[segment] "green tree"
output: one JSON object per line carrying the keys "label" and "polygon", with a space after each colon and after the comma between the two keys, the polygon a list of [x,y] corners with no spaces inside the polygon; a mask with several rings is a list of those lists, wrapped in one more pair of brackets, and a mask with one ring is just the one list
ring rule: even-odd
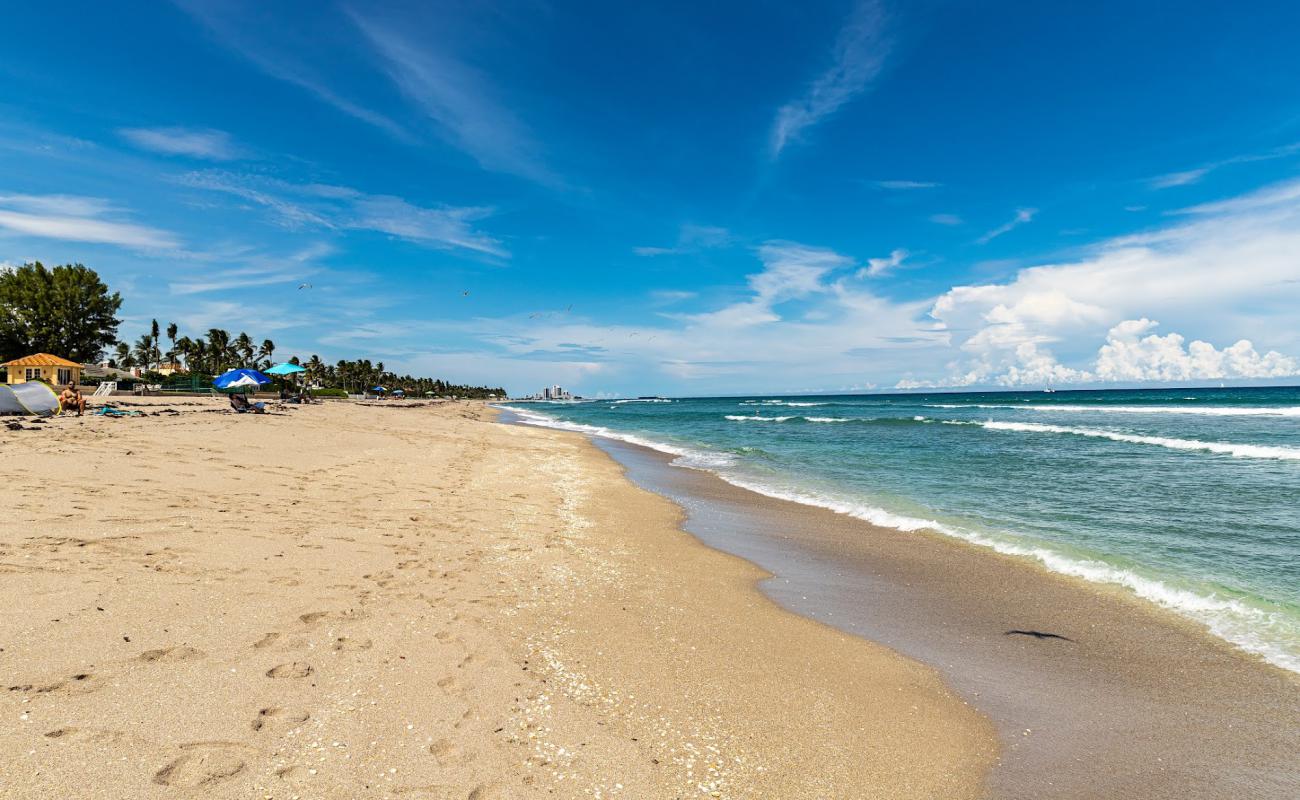
{"label": "green tree", "polygon": [[174,322],[170,322],[166,329],[166,334],[171,343],[171,347],[168,353],[168,361],[174,364],[177,360],[178,350],[178,325]]}
{"label": "green tree", "polygon": [[273,365],[272,356],[276,346],[272,340],[265,339],[258,350],[258,357],[260,361],[264,361],[264,366],[269,367]]}
{"label": "green tree", "polygon": [[255,350],[251,337],[245,332],[241,332],[235,340],[233,344],[234,349],[240,360],[240,366],[247,367],[256,367],[253,361]]}
{"label": "green tree", "polygon": [[75,361],[87,363],[97,361],[105,348],[115,343],[119,320],[116,316],[122,301],[118,292],[110,293],[95,271],[80,264],[56,266],[49,270],[38,261],[15,269],[0,271],[0,358],[8,360],[39,352],[46,352]]}
{"label": "green tree", "polygon": [[127,342],[118,342],[114,351],[113,364],[118,369],[128,370],[135,365],[135,362],[131,347]]}

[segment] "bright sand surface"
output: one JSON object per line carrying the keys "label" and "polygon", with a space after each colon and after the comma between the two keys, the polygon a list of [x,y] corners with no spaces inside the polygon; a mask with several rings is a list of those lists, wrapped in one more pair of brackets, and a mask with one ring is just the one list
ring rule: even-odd
{"label": "bright sand surface", "polygon": [[629,483],[615,462],[575,434],[499,424],[483,405],[327,404],[256,417],[224,413],[221,401],[197,399],[130,402],[135,409],[178,411],[132,418],[61,418],[0,432],[0,683],[0,796],[7,798],[460,798],[555,797],[956,798],[978,796],[997,753],[994,726],[947,688],[936,671],[880,646],[781,609],[754,588],[765,573],[747,562],[705,547],[681,530],[678,507]]}

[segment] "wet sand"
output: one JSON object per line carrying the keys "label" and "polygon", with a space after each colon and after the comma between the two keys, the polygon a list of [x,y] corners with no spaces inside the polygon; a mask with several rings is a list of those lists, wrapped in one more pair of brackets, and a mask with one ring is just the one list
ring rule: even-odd
{"label": "wet sand", "polygon": [[576,434],[499,424],[480,404],[334,403],[252,416],[226,413],[221,400],[121,400],[147,417],[64,417],[0,430],[0,604],[0,797],[9,798],[581,798],[968,798],[980,796],[996,751],[995,729],[931,669],[884,647],[782,609],[754,588],[767,574],[743,560],[703,546],[680,529],[681,509],[629,482],[615,462]]}
{"label": "wet sand", "polygon": [[988,777],[988,790],[998,798],[1300,798],[1300,681],[1297,676],[1236,649],[1188,621],[1122,591],[1051,573],[1035,564],[934,534],[898,532],[825,510],[770,498],[735,487],[708,473],[670,466],[670,456],[618,441],[596,440],[626,467],[633,481],[673,499],[689,512],[685,528],[709,545],[745,558],[775,575],[761,584],[764,592],[787,608],[890,647],[940,670],[947,681],[997,724],[1002,756]]}

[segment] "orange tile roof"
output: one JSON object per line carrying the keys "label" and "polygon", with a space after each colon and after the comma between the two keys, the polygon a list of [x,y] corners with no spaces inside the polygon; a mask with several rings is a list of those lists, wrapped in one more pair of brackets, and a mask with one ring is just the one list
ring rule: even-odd
{"label": "orange tile roof", "polygon": [[81,368],[81,364],[46,353],[39,353],[7,362],[0,366],[13,367],[46,366]]}

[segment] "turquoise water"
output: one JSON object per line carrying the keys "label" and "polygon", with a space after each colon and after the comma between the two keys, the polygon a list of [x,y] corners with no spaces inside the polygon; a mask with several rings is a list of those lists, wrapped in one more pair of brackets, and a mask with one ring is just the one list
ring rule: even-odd
{"label": "turquoise water", "polygon": [[1116,584],[1205,624],[1212,632],[1289,670],[1300,671],[1300,388],[1269,388],[716,398],[511,404],[529,423],[572,429],[646,445],[675,455],[679,466],[708,470],[737,485],[777,497],[825,507],[903,532],[926,528],[1040,561],[1049,568],[1095,581]]}

